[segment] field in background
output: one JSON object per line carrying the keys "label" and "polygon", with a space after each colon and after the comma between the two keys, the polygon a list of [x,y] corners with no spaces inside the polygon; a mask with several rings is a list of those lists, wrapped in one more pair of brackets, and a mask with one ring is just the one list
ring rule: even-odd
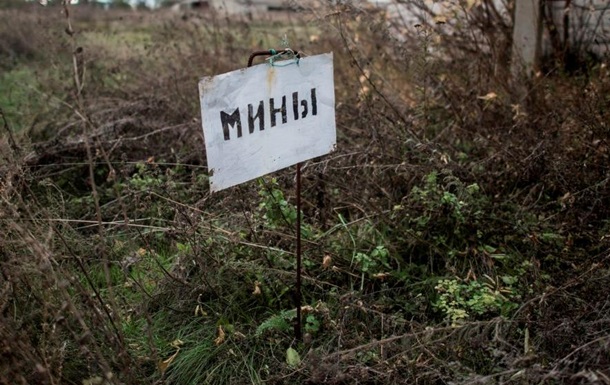
{"label": "field in background", "polygon": [[[529,79],[510,77],[511,21],[485,1],[457,7],[455,21],[428,15],[418,23],[388,17],[383,9],[357,4],[328,5],[261,20],[197,12],[102,12],[71,6],[68,19],[61,6],[0,10],[0,319],[0,384],[268,384],[610,383],[610,313],[607,290],[610,280],[610,77],[606,59],[583,55],[567,66],[561,53],[550,54],[539,73]],[[304,166],[304,341],[294,341],[294,173],[292,169],[215,194],[209,194],[197,90],[198,78],[244,67],[252,50],[283,48],[285,44],[308,55],[334,51],[338,151]]]}

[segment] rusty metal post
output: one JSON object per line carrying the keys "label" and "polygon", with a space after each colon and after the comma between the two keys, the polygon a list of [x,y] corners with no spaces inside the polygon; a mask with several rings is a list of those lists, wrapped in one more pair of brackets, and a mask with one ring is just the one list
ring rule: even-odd
{"label": "rusty metal post", "polygon": [[296,166],[296,208],[297,212],[296,223],[296,276],[295,299],[296,311],[295,336],[297,341],[302,341],[302,327],[301,306],[302,302],[301,289],[301,262],[302,258],[301,253],[301,163],[299,162]]}
{"label": "rusty metal post", "polygon": [[[302,304],[301,281],[302,260],[301,241],[301,163],[299,162],[296,166],[296,208],[297,212],[296,223],[296,280],[294,298],[296,309],[296,321],[294,327],[295,340],[302,341],[302,319],[301,312]],[[294,53],[298,57],[298,51],[282,50],[277,51],[273,50],[265,50],[263,51],[256,51],[251,54],[248,60],[248,67],[252,66],[254,58],[258,56],[268,56],[290,52]]]}
{"label": "rusty metal post", "polygon": [[253,63],[254,58],[258,56],[272,56],[272,55],[288,53],[288,52],[293,53],[298,59],[299,55],[299,51],[294,51],[287,49],[283,49],[285,50],[272,50],[256,51],[251,54],[248,60],[248,67],[251,67]]}

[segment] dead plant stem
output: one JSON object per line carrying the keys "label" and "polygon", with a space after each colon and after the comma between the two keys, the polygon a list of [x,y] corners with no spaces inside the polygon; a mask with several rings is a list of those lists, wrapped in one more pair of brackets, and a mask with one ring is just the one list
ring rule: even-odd
{"label": "dead plant stem", "polygon": [[1,116],[3,122],[3,126],[7,133],[9,138],[10,144],[11,147],[14,152],[18,152],[20,149],[15,140],[11,129],[4,113],[4,112],[0,106],[0,118]]}

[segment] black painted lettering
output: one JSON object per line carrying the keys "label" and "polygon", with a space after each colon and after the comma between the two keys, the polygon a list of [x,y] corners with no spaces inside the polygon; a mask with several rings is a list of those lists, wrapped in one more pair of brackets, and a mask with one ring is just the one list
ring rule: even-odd
{"label": "black painted lettering", "polygon": [[294,120],[298,120],[299,119],[298,114],[299,105],[298,100],[298,92],[293,92],[292,97],[293,104],[293,108]]}
{"label": "black painted lettering", "polygon": [[270,111],[271,123],[271,127],[274,127],[276,124],[276,115],[279,111],[282,115],[282,122],[283,124],[287,123],[286,99],[286,96],[282,96],[282,102],[281,107],[276,109],[274,103],[274,99],[270,97]]}
{"label": "black painted lettering", "polygon": [[260,131],[264,130],[264,102],[260,100],[256,113],[253,117],[254,109],[252,104],[248,104],[248,125],[250,134],[254,132],[254,123],[258,118],[259,128]]}
{"label": "black painted lettering", "polygon": [[302,116],[300,117],[305,118],[307,116],[308,112],[308,105],[306,100],[302,100],[301,103],[301,104],[303,108]]}
{"label": "black painted lettering", "polygon": [[229,114],[223,111],[220,112],[220,116],[221,120],[224,137],[225,141],[230,139],[230,128],[237,128],[237,137],[241,137],[242,135],[241,117],[240,115],[239,108],[236,108],[233,113]]}
{"label": "black painted lettering", "polygon": [[[316,88],[310,88],[310,100],[304,99],[300,100],[298,91],[292,92],[292,114],[295,121],[302,119],[307,117],[310,112],[312,116],[317,116],[317,99]],[[237,131],[237,138],[242,137],[242,125],[240,111],[238,107],[232,112],[221,111],[220,115],[224,137],[224,141],[231,140],[231,130]],[[259,131],[265,130],[265,101],[263,100],[256,104],[248,104],[248,130],[250,134],[254,133],[257,126]],[[272,128],[277,125],[277,113],[281,114],[282,124],[286,124],[288,120],[287,105],[287,98],[290,97],[286,95],[281,97],[281,105],[276,107],[277,98],[270,98],[269,103],[270,123]]]}

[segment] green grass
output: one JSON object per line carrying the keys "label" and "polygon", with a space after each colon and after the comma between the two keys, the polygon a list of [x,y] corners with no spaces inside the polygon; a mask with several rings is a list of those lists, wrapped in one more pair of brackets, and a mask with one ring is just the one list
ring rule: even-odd
{"label": "green grass", "polygon": [[[167,373],[167,379],[169,383],[190,385],[227,383],[238,384],[263,384],[262,376],[268,375],[271,367],[279,368],[278,362],[282,359],[282,350],[261,339],[239,333],[235,330],[231,332],[224,329],[226,334],[223,342],[217,342],[218,328],[217,324],[196,322],[181,329],[179,334],[184,334],[181,339],[184,343],[174,362],[170,366]],[[274,359],[273,351],[281,356]]]}
{"label": "green grass", "polygon": [[[93,22],[75,36],[83,47],[87,72],[81,113],[92,121],[87,126],[72,109],[71,56],[61,38],[52,52],[64,52],[42,63],[34,60],[0,74],[0,103],[14,130],[23,132],[41,121],[45,137],[31,140],[50,155],[27,168],[16,162],[14,178],[0,186],[0,218],[7,218],[6,234],[0,230],[0,250],[10,283],[2,286],[0,321],[9,326],[0,350],[34,352],[42,357],[18,357],[11,365],[24,361],[26,374],[41,361],[60,369],[57,357],[67,345],[70,374],[54,376],[71,384],[101,375],[95,361],[109,360],[123,383],[212,384],[347,383],[365,370],[371,383],[439,383],[517,366],[524,338],[517,330],[527,322],[544,365],[591,346],[578,333],[566,336],[566,349],[545,349],[543,342],[552,345],[554,318],[567,325],[552,309],[564,310],[564,292],[583,286],[574,298],[592,298],[586,314],[603,319],[608,275],[603,268],[593,286],[584,283],[600,259],[586,256],[603,254],[609,221],[597,221],[588,204],[607,200],[605,174],[607,139],[594,113],[587,116],[588,135],[575,128],[569,147],[556,140],[564,131],[542,136],[530,127],[554,127],[566,107],[540,105],[541,115],[533,108],[526,126],[513,116],[511,105],[477,108],[477,95],[485,95],[496,84],[462,83],[458,75],[467,70],[449,62],[442,68],[407,71],[409,60],[384,51],[384,35],[341,11],[330,17],[346,19],[328,28],[287,23],[167,18],[163,23]],[[251,50],[282,47],[284,34],[293,48],[312,53],[335,51],[339,148],[337,155],[309,163],[304,170],[303,298],[305,342],[294,341],[294,176],[291,170],[276,173],[277,182],[265,187],[252,183],[218,194],[209,195],[196,91],[197,77],[243,67]],[[413,131],[438,133],[434,141],[406,142],[396,111],[415,117]],[[443,92],[406,101],[421,76],[438,78]],[[545,168],[536,169],[521,160],[536,157],[539,142],[545,144]],[[394,112],[376,91],[361,99],[358,90],[373,83],[397,106]],[[586,171],[563,172],[561,168],[579,161],[588,158]],[[300,363],[291,367],[285,360],[289,347],[300,353]],[[599,322],[581,321],[593,339]],[[11,344],[22,329],[32,341]],[[353,58],[345,51],[351,40],[359,42]],[[560,162],[551,149],[570,147]],[[77,140],[88,134],[92,131],[90,150]],[[309,35],[318,35],[323,45],[309,45]],[[581,175],[587,172],[597,184],[593,189]],[[563,93],[553,92],[541,99],[567,98]],[[567,280],[549,278],[566,270]],[[334,28],[345,28],[346,43]],[[357,64],[364,68],[372,81],[365,80]],[[430,109],[412,107],[425,100]],[[333,368],[318,364],[330,358]],[[81,338],[89,327],[94,337]],[[36,143],[54,137],[58,143]],[[97,228],[98,214],[105,224]]]}
{"label": "green grass", "polygon": [[92,30],[83,33],[82,38],[82,44],[86,47],[91,50],[93,54],[106,56],[107,55],[114,57],[117,61],[140,57],[146,55],[148,49],[154,43],[150,32],[143,30],[129,31],[131,30],[121,31],[115,31],[111,32],[107,31]]}
{"label": "green grass", "polygon": [[0,105],[7,119],[10,126],[14,132],[19,132],[31,126],[36,120],[41,110],[45,110],[49,107],[44,105],[47,102],[40,92],[40,87],[35,70],[30,66],[20,66],[16,68],[0,74]]}

